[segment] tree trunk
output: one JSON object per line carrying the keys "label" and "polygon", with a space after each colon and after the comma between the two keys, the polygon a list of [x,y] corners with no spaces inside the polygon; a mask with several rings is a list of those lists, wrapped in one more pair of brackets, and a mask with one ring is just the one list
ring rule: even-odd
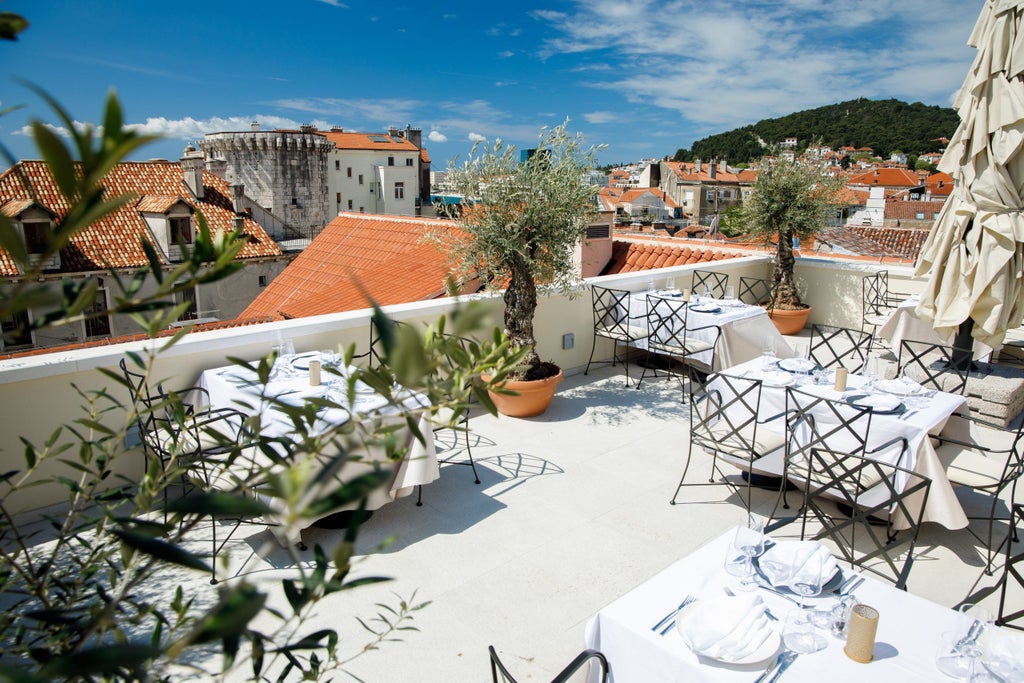
{"label": "tree trunk", "polygon": [[774,306],[783,309],[795,309],[801,307],[801,302],[797,292],[794,277],[795,260],[792,247],[793,235],[791,230],[781,229],[778,232],[777,261],[774,276],[774,294],[773,298]]}
{"label": "tree trunk", "polygon": [[514,348],[528,347],[530,351],[525,360],[528,367],[524,378],[528,378],[539,369],[541,363],[535,348],[533,321],[537,305],[537,292],[530,268],[525,262],[518,259],[511,264],[511,275],[509,284],[504,295],[505,310],[504,315],[505,332]]}

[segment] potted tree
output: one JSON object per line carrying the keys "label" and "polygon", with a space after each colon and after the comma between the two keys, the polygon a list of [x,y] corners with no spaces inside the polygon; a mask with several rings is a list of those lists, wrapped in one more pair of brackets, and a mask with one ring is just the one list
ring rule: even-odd
{"label": "potted tree", "polygon": [[[523,364],[510,374],[505,387],[510,393],[492,393],[492,399],[504,415],[529,416],[541,413],[548,406],[563,372],[554,363],[542,361],[537,353],[533,321],[538,302],[538,287],[552,287],[566,293],[580,280],[572,257],[576,246],[585,235],[586,224],[596,211],[594,197],[597,188],[588,182],[588,172],[596,166],[596,147],[586,147],[582,135],[568,133],[567,121],[552,129],[542,129],[536,148],[523,153],[499,140],[473,148],[470,158],[460,165],[453,159],[445,179],[452,190],[464,198],[462,205],[447,209],[461,230],[435,234],[462,276],[469,278],[480,277],[488,287],[504,288],[504,329],[512,349],[528,349]],[[538,401],[526,406],[517,405],[528,397]]]}
{"label": "potted tree", "polygon": [[774,237],[776,250],[772,283],[772,297],[767,311],[781,334],[795,334],[805,326],[811,307],[801,301],[794,277],[794,246],[797,240],[807,240],[825,228],[828,216],[837,201],[837,194],[842,185],[841,180],[827,175],[817,166],[799,161],[791,161],[777,157],[765,157],[757,167],[757,179],[753,185],[750,197],[745,201],[741,211],[741,217],[750,233],[763,235],[769,244]]}

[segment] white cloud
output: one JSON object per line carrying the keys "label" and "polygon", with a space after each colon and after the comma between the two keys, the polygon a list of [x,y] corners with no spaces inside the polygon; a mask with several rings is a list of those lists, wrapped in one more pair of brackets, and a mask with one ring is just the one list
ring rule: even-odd
{"label": "white cloud", "polygon": [[487,138],[484,136],[474,132],[470,132],[467,137],[468,140],[475,143],[485,141]]}
{"label": "white cloud", "polygon": [[272,106],[317,114],[325,116],[366,121],[374,126],[379,126],[381,121],[412,120],[416,117],[417,109],[422,103],[416,100],[393,98],[366,99],[318,98],[287,98],[266,103]]}
{"label": "white cloud", "polygon": [[343,9],[348,9],[348,5],[340,0],[318,0],[318,1],[331,6]]}
{"label": "white cloud", "polygon": [[613,112],[605,111],[594,111],[596,112],[584,113],[583,116],[584,120],[592,124],[602,124],[618,122],[619,116]]}
{"label": "white cloud", "polygon": [[498,53],[497,56],[502,59],[506,59],[515,56],[515,52],[511,50],[506,50]]}
{"label": "white cloud", "polygon": [[[253,121],[259,122],[261,130],[284,129],[297,129],[302,123],[288,118],[257,114],[250,116],[214,117],[203,119],[195,119],[191,117],[180,119],[169,119],[162,117],[150,117],[143,123],[128,124],[138,132],[180,140],[190,140],[203,137],[206,133],[249,131]],[[325,122],[320,121],[312,124],[322,128],[329,127]]]}
{"label": "white cloud", "polygon": [[447,136],[436,130],[432,130],[428,135],[428,139],[432,142],[438,143],[442,143],[447,142],[448,139]]}

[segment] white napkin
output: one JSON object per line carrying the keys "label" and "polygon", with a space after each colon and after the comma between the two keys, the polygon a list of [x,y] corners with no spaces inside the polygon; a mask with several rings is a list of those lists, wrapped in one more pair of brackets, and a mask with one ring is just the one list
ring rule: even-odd
{"label": "white napkin", "polygon": [[773,633],[772,627],[764,611],[764,604],[759,595],[753,594],[726,596],[697,601],[683,610],[677,618],[677,626],[684,640],[695,653],[723,661],[738,661],[756,652]]}
{"label": "white napkin", "polygon": [[864,408],[870,408],[881,411],[889,411],[896,410],[903,403],[896,396],[884,394],[877,394],[875,395],[869,395],[853,398],[850,402],[854,405]]}
{"label": "white napkin", "polygon": [[812,371],[818,364],[814,361],[803,358],[787,358],[779,361],[779,367],[786,371],[804,373]]}
{"label": "white napkin", "polygon": [[779,587],[788,587],[804,574],[809,574],[821,566],[822,585],[826,584],[835,574],[838,569],[835,559],[823,545],[816,541],[781,541],[767,550],[759,559],[759,567],[772,586]]}
{"label": "white napkin", "polygon": [[789,373],[780,371],[771,371],[763,373],[762,379],[763,385],[780,387],[790,385],[793,381],[793,377]]}
{"label": "white napkin", "polygon": [[877,390],[902,396],[909,396],[918,394],[923,392],[923,387],[919,383],[912,379],[907,377],[901,377],[894,379],[877,381],[872,385]]}

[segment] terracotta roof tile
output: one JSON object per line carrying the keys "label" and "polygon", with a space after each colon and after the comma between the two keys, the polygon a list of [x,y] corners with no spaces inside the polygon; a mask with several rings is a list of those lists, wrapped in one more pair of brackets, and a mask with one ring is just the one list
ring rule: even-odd
{"label": "terracotta roof tile", "polygon": [[604,275],[631,272],[704,262],[721,260],[740,257],[742,254],[671,244],[660,244],[644,241],[622,240],[614,240],[611,260],[602,273]]}
{"label": "terracotta roof tile", "polygon": [[915,172],[899,168],[881,168],[855,174],[847,182],[851,185],[858,185],[894,187],[912,187],[922,185],[921,181]]}
{"label": "terracotta roof tile", "polygon": [[[75,235],[61,253],[61,272],[93,271],[108,268],[132,268],[146,265],[148,261],[141,247],[143,237],[155,243],[148,226],[134,202],[130,202]],[[179,161],[122,162],[111,169],[104,181],[105,197],[126,195],[181,198],[191,197]],[[39,203],[50,210],[58,221],[63,218],[70,206],[59,190],[45,161],[22,161],[0,175],[0,206],[15,201],[24,201],[32,196],[23,183],[22,176],[28,180]],[[203,171],[204,198],[189,200],[206,218],[212,230],[233,231],[234,213],[227,182],[214,174]],[[243,223],[243,232],[250,238],[237,257],[242,259],[279,256],[282,252],[259,224],[246,216]],[[14,262],[5,250],[0,249],[0,274],[9,276],[18,275]]]}
{"label": "terracotta roof tile", "polygon": [[420,151],[410,140],[397,136],[380,133],[373,133],[338,131],[331,131],[327,132],[319,131],[318,134],[323,136],[335,144],[338,149],[359,150],[381,150],[418,152]]}

